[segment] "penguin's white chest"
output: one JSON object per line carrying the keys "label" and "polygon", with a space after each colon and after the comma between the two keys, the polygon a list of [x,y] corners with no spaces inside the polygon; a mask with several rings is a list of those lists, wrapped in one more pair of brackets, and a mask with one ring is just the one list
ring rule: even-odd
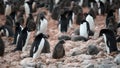
{"label": "penguin's white chest", "polygon": [[5,12],[5,16],[10,15],[12,10],[11,7],[11,5],[6,5]]}
{"label": "penguin's white chest", "polygon": [[30,8],[28,4],[26,3],[24,3],[25,13],[27,17],[28,17],[28,16],[30,13]]}
{"label": "penguin's white chest", "polygon": [[41,22],[40,29],[40,33],[46,33],[47,29],[47,27],[48,23],[46,19],[40,20]]}
{"label": "penguin's white chest", "polygon": [[107,43],[107,38],[105,34],[103,34],[103,36],[106,47],[107,54],[111,53],[110,52],[110,48],[108,46],[111,44]]}
{"label": "penguin's white chest", "polygon": [[80,25],[80,36],[82,36],[86,38],[88,38],[87,25],[85,21],[84,23]]}
{"label": "penguin's white chest", "polygon": [[95,29],[95,25],[94,20],[92,16],[88,15],[86,18],[86,22],[87,20],[90,26],[90,31],[91,29],[94,33]]}
{"label": "penguin's white chest", "polygon": [[[42,38],[38,47],[38,49],[33,55],[33,59],[38,58],[44,46],[45,40],[46,39]],[[35,48],[34,47],[34,49],[35,49]]]}

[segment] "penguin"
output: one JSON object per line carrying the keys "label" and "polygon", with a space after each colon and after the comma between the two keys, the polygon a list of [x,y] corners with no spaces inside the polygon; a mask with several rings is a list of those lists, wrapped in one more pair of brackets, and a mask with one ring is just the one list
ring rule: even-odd
{"label": "penguin", "polygon": [[5,45],[0,35],[0,56],[4,56],[5,49]]}
{"label": "penguin", "polygon": [[3,15],[7,16],[5,15],[10,15],[12,12],[12,7],[10,3],[11,2],[6,1],[8,2],[4,2],[6,3],[5,6],[5,14]]}
{"label": "penguin", "polygon": [[69,18],[67,16],[68,12],[67,11],[63,11],[63,13],[61,13],[59,20],[58,28],[59,28],[60,33],[66,33],[68,31],[69,23]]}
{"label": "penguin", "polygon": [[14,25],[14,21],[13,21],[11,16],[9,15],[7,15],[6,18],[5,26],[6,25],[13,27]]}
{"label": "penguin", "polygon": [[99,0],[97,3],[98,7],[98,15],[104,15],[105,13],[105,6],[103,2]]}
{"label": "penguin", "polygon": [[31,12],[32,14],[32,4],[30,3],[31,2],[26,0],[24,4],[25,14],[27,18]]}
{"label": "penguin", "polygon": [[32,31],[34,31],[36,27],[35,24],[36,23],[32,20],[29,20],[25,27],[23,29],[20,33],[20,35],[17,42],[17,46],[16,47],[13,51],[17,51],[18,50],[24,52],[26,49],[30,36]]}
{"label": "penguin", "polygon": [[17,19],[15,23],[15,30],[14,39],[12,44],[16,44],[17,46],[17,42],[21,32],[23,30],[23,26],[22,25],[24,24],[24,20],[23,15],[24,13],[21,11],[19,15],[18,14]]}
{"label": "penguin", "polygon": [[89,34],[90,30],[89,23],[85,20],[84,19],[80,25],[80,29],[79,32],[80,36],[85,38],[88,39],[89,38]]}
{"label": "penguin", "polygon": [[44,34],[42,33],[41,33],[37,35],[34,40],[32,44],[32,46],[30,50],[30,57],[33,57],[33,59],[38,58],[41,53],[50,53],[50,47],[49,43],[46,38],[48,37]]}
{"label": "penguin", "polygon": [[0,27],[0,30],[3,36],[12,37],[14,36],[14,33],[12,27],[8,25],[4,25]]}
{"label": "penguin", "polygon": [[20,24],[20,22],[16,22],[15,25],[15,31],[14,40],[12,44],[16,44],[17,46],[17,42],[21,32],[23,29],[23,28]]}
{"label": "penguin", "polygon": [[63,40],[59,40],[57,44],[55,45],[54,50],[52,56],[52,58],[57,59],[63,58],[65,55],[65,50],[63,44],[66,42]]}
{"label": "penguin", "polygon": [[90,35],[94,35],[95,29],[95,24],[93,16],[89,14],[86,14],[85,19],[89,24],[90,29],[91,33]]}
{"label": "penguin", "polygon": [[106,48],[107,54],[110,54],[112,52],[118,51],[116,40],[115,35],[113,31],[109,29],[102,29],[100,32],[99,36],[103,36]]}
{"label": "penguin", "polygon": [[36,35],[40,33],[42,33],[46,34],[47,33],[48,21],[46,18],[44,13],[40,13],[37,17],[36,24],[37,22],[36,27],[37,25],[37,31]]}

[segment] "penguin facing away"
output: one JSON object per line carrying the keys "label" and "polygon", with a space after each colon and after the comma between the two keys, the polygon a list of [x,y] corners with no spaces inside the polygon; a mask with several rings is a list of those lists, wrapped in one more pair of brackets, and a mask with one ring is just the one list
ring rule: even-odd
{"label": "penguin facing away", "polygon": [[5,47],[4,43],[0,35],[0,56],[3,56],[4,55]]}
{"label": "penguin facing away", "polygon": [[105,44],[106,44],[106,50],[109,55],[111,52],[118,51],[117,46],[116,39],[113,31],[108,29],[102,29],[100,32],[99,36],[103,36]]}
{"label": "penguin facing away", "polygon": [[54,50],[52,56],[54,59],[59,59],[64,57],[65,55],[65,50],[63,44],[66,42],[64,40],[60,40],[56,45],[54,48]]}
{"label": "penguin facing away", "polygon": [[30,52],[30,57],[33,57],[33,59],[38,58],[41,53],[49,53],[50,51],[50,46],[48,41],[46,40],[47,36],[45,34],[41,33],[37,35],[34,40],[32,44],[32,46]]}

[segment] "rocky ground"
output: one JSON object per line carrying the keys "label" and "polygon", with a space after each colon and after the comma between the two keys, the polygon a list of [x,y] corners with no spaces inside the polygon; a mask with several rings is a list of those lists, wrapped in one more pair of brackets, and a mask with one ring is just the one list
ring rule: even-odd
{"label": "rocky ground", "polygon": [[[99,32],[103,27],[104,29],[105,17],[106,16],[97,16],[95,20],[95,26],[96,24],[95,30],[95,34],[91,39],[86,42],[80,41],[75,42],[71,41],[66,41],[66,43],[64,45],[66,55],[63,58],[59,59],[54,59],[51,57],[53,52],[53,49],[55,45],[58,41],[58,34],[57,21],[54,20],[50,18],[49,14],[48,12],[47,17],[49,22],[48,29],[48,33],[50,36],[48,40],[50,44],[51,53],[45,54],[41,54],[40,57],[33,61],[32,62],[32,58],[28,57],[29,56],[29,52],[32,42],[34,39],[34,33],[36,32],[32,32],[31,38],[28,45],[27,50],[25,53],[19,52],[21,51],[12,52],[12,50],[17,46],[15,45],[10,45],[11,41],[11,40],[6,37],[2,37],[5,43],[5,53],[4,57],[0,57],[0,68],[35,68],[36,65],[37,67],[38,68],[120,68],[120,54],[113,53],[109,55],[107,53],[106,55],[105,46],[101,36],[99,39],[98,34],[99,36]],[[4,15],[0,15],[0,23],[4,23],[5,22],[5,18]],[[74,24],[74,25],[73,29],[69,31],[68,35],[72,35],[71,34],[78,26]],[[89,10],[87,8],[83,8],[85,13],[86,12]],[[36,13],[32,14],[35,16],[36,16]],[[93,51],[92,52],[90,48],[92,48]],[[94,53],[96,55],[90,55]]]}

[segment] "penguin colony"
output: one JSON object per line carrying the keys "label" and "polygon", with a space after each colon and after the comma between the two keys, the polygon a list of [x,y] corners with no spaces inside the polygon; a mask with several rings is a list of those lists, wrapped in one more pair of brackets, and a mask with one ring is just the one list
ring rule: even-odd
{"label": "penguin colony", "polygon": [[[2,8],[5,10],[0,10],[0,13],[5,15],[6,21],[4,24],[0,25],[0,56],[3,56],[4,54],[5,47],[4,44],[6,42],[3,42],[2,37],[5,36],[9,38],[13,38],[13,40],[11,43],[11,45],[15,45],[17,47],[12,52],[19,51],[25,52],[27,49],[28,45],[32,32],[35,32],[34,39],[31,45],[30,54],[28,55],[34,59],[39,58],[41,53],[49,53],[51,52],[50,48],[50,44],[48,40],[49,38],[49,34],[47,34],[49,20],[46,17],[47,13],[42,11],[37,14],[37,18],[35,19],[33,15],[33,13],[37,11],[37,9],[45,7],[51,14],[51,18],[57,21],[58,22],[57,25],[60,37],[58,38],[58,42],[55,46],[52,54],[52,58],[57,59],[63,58],[65,55],[65,53],[64,44],[66,40],[79,41],[83,41],[85,42],[89,40],[90,39],[92,39],[91,36],[94,36],[95,32],[95,22],[96,24],[95,19],[97,15],[102,16],[106,16],[106,20],[104,24],[105,24],[105,28],[100,30],[99,37],[103,36],[104,42],[106,46],[106,50],[109,55],[112,52],[118,51],[117,44],[117,42],[120,42],[120,37],[118,33],[117,34],[117,29],[120,28],[120,23],[119,25],[120,19],[120,0],[48,0],[50,1],[44,0],[1,0],[0,3],[0,8]],[[75,28],[74,25],[75,24],[79,26],[78,30],[74,31],[72,35],[75,35],[68,37],[66,36],[72,28]],[[84,7],[88,7],[89,9],[89,11],[85,13],[84,14],[82,8]],[[119,20],[117,21],[114,13],[116,12],[115,10],[119,11],[118,12],[118,16]]]}

